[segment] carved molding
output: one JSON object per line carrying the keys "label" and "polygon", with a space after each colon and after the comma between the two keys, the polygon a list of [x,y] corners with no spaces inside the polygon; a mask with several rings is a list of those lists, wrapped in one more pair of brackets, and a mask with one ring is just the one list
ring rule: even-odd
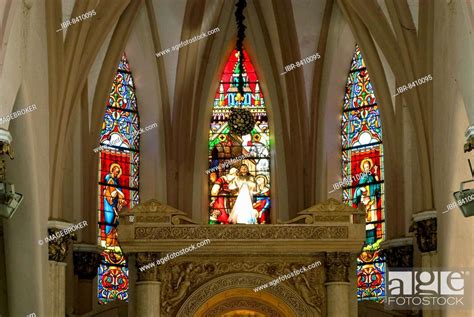
{"label": "carved molding", "polygon": [[168,205],[162,203],[155,199],[152,199],[140,204],[133,208],[125,212],[123,212],[121,217],[135,216],[134,220],[137,222],[149,222],[163,224],[171,224],[175,225],[182,224],[198,224],[188,217],[186,213],[179,210]]}
{"label": "carved molding", "polygon": [[209,225],[207,226],[175,226],[153,227],[135,227],[135,239],[148,240],[177,240],[228,239],[232,240],[239,239],[247,240],[274,239],[300,239],[304,240],[313,239],[348,239],[348,226],[294,226],[272,225],[253,226],[249,225],[229,225],[223,226]]}
{"label": "carved molding", "polygon": [[[162,291],[161,295],[162,313],[165,317],[170,313],[174,316],[181,303],[203,285],[221,276],[253,274],[260,277],[261,282],[251,281],[252,289],[288,273],[317,261],[318,257],[265,256],[261,258],[250,260],[245,256],[224,256],[198,257],[185,260],[173,260],[159,267],[162,278]],[[325,300],[325,289],[323,284],[325,279],[323,267],[305,272],[298,277],[290,278],[280,284],[296,293],[306,306],[311,306],[314,311],[324,310]],[[270,287],[261,291],[265,292],[278,292],[278,288]],[[318,259],[322,260],[324,255],[320,254]],[[219,293],[209,294],[210,298]],[[305,278],[310,287],[306,287]]]}
{"label": "carved molding", "polygon": [[235,310],[243,309],[256,311],[268,317],[286,317],[277,310],[263,302],[257,300],[253,298],[246,298],[242,299],[238,298],[234,298],[228,300],[213,307],[204,313],[206,317],[219,317],[228,312]]}
{"label": "carved molding", "polygon": [[[152,252],[140,252],[136,254],[135,260],[136,266],[137,278],[137,282],[144,281],[159,281],[160,279],[158,265],[156,265],[156,261],[160,258],[160,253]],[[151,267],[147,267],[144,271],[140,270],[141,267],[151,264],[151,263],[155,263],[155,266]]]}
{"label": "carved molding", "polygon": [[280,223],[287,224],[295,224],[299,223],[312,224],[316,222],[351,222],[352,216],[354,216],[354,223],[362,223],[360,222],[365,216],[365,212],[359,209],[353,208],[335,199],[331,198],[324,202],[317,204],[298,213],[297,217],[288,221]]}
{"label": "carved molding", "polygon": [[[218,277],[205,284],[200,287],[189,296],[180,308],[175,316],[182,317],[194,316],[194,313],[212,297],[226,290],[238,288],[247,288],[251,289],[272,281],[267,277],[250,273],[240,273],[238,274],[231,274]],[[282,301],[299,317],[311,317],[320,316],[320,314],[306,304],[295,291],[281,283],[271,288],[267,288],[265,291],[270,293]]]}
{"label": "carved molding", "polygon": [[347,252],[331,252],[326,254],[325,262],[326,270],[327,282],[349,282],[348,273],[348,269],[350,268],[351,260],[351,254]]}
{"label": "carved molding", "polygon": [[417,221],[413,221],[412,225],[410,228],[410,232],[415,232],[418,247],[421,252],[431,252],[437,250],[437,218],[433,217],[434,218],[430,218]]}

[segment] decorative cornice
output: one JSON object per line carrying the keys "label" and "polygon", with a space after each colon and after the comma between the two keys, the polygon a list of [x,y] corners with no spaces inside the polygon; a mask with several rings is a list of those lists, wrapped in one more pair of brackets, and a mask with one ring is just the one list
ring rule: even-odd
{"label": "decorative cornice", "polygon": [[412,218],[414,222],[422,221],[428,219],[437,218],[437,214],[436,210],[426,210],[428,211],[423,211],[413,214]]}
{"label": "decorative cornice", "polygon": [[398,247],[413,245],[413,237],[404,237],[402,238],[397,238],[383,241],[380,245],[382,249],[384,249]]}
{"label": "decorative cornice", "polygon": [[79,243],[74,243],[73,246],[73,251],[76,252],[88,252],[100,254],[105,248],[101,246],[95,244]]}
{"label": "decorative cornice", "polygon": [[207,225],[205,226],[177,226],[155,227],[135,227],[135,239],[142,240],[200,240],[204,239],[243,240],[278,239],[284,239],[293,240],[298,239],[302,240],[317,239],[348,239],[348,227],[344,226],[295,226],[273,225],[228,225],[224,226],[214,225]]}
{"label": "decorative cornice", "polygon": [[60,230],[65,229],[71,226],[73,224],[71,223],[66,221],[60,220],[51,219],[50,221],[49,219],[47,225],[48,229],[58,229]]}
{"label": "decorative cornice", "polygon": [[204,248],[194,251],[199,254],[232,251],[236,254],[272,254],[276,244],[280,253],[298,253],[309,254],[323,251],[330,252],[335,251],[358,252],[362,246],[365,239],[365,220],[359,221],[353,218],[364,217],[365,213],[341,203],[331,198],[326,202],[303,211],[299,216],[305,218],[304,223],[280,224],[254,225],[219,225],[197,224],[191,219],[187,218],[183,212],[154,200],[148,201],[120,214],[120,225],[117,230],[119,235],[122,249],[125,253],[150,252],[166,252],[175,251],[189,246],[205,239],[209,239],[213,242]]}
{"label": "decorative cornice", "polygon": [[331,253],[326,253],[325,262],[327,282],[349,282],[348,274],[348,270],[350,266],[351,262],[351,254],[347,252],[329,252]]}
{"label": "decorative cornice", "polygon": [[188,217],[186,213],[177,209],[162,203],[155,199],[152,199],[140,204],[133,208],[122,213],[121,217],[128,219],[128,222],[150,222],[164,224],[198,224]]}
{"label": "decorative cornice", "polygon": [[317,204],[298,213],[298,216],[293,219],[280,223],[287,224],[292,224],[301,223],[312,224],[318,222],[332,222],[361,223],[364,218],[360,216],[365,216],[365,212],[351,207],[335,199],[331,198],[325,202]]}

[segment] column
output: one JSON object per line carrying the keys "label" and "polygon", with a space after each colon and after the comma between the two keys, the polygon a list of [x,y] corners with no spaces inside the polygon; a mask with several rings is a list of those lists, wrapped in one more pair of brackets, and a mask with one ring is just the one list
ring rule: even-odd
{"label": "column", "polygon": [[[142,252],[140,253],[136,253],[136,258],[135,265],[136,263],[137,280],[135,289],[136,293],[136,315],[142,317],[159,317],[161,310],[160,294],[161,288],[161,283],[159,280],[159,271],[156,262],[160,257],[160,253],[146,252]],[[139,269],[151,263],[155,263],[155,266],[141,270]]]}
{"label": "column", "polygon": [[5,250],[4,247],[3,224],[2,218],[0,221],[0,316],[8,316],[8,304],[6,276]]}
{"label": "column", "polygon": [[97,274],[99,265],[101,260],[101,256],[102,248],[96,245],[88,244],[74,244],[73,253],[74,274],[78,277],[77,284],[76,293],[74,297],[74,314],[81,315],[91,311],[93,308],[93,302],[97,300],[96,290],[94,288],[93,281]]}
{"label": "column", "polygon": [[47,309],[49,317],[61,317],[65,316],[65,299],[66,291],[65,287],[66,275],[66,259],[69,249],[70,242],[75,238],[75,234],[64,234],[64,230],[72,224],[64,222],[52,220],[54,221],[48,221],[48,237],[53,237],[48,243],[49,274],[48,279],[48,305]]}
{"label": "column", "polygon": [[[416,213],[413,216],[413,224],[409,231],[414,231],[416,238],[418,248],[421,252],[422,268],[427,271],[431,271],[438,268],[437,249],[437,212],[433,210]],[[422,310],[423,317],[437,317],[441,315],[439,310]]]}
{"label": "column", "polygon": [[356,294],[349,294],[350,287],[348,270],[351,263],[351,254],[347,252],[333,252],[329,253],[326,253],[325,263],[326,273],[326,282],[327,314],[328,317],[350,316],[350,305],[349,296],[356,296]]}

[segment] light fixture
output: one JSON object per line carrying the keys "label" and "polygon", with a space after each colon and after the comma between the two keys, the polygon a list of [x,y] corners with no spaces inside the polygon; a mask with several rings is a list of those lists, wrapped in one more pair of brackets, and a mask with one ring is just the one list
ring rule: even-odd
{"label": "light fixture", "polygon": [[466,142],[464,146],[464,152],[469,152],[474,149],[474,125],[470,125],[472,126],[469,126],[465,134],[466,138]]}
{"label": "light fixture", "polygon": [[456,200],[457,204],[461,210],[465,218],[466,217],[474,216],[474,189],[464,189],[464,184],[472,182],[474,182],[474,180],[471,180],[467,181],[461,182],[460,190],[454,193],[453,194]]}
{"label": "light fixture", "polygon": [[232,134],[243,136],[251,133],[255,125],[255,120],[252,114],[249,110],[243,108],[243,101],[245,100],[244,83],[243,75],[244,69],[243,65],[245,58],[243,51],[243,41],[245,37],[245,31],[246,27],[243,22],[245,19],[243,12],[247,4],[245,0],[238,0],[236,4],[236,9],[235,13],[237,29],[237,34],[236,47],[238,58],[238,65],[237,69],[238,75],[238,92],[235,99],[237,106],[232,108],[229,118],[229,127]]}
{"label": "light fixture", "polygon": [[468,189],[464,189],[464,185],[468,183],[474,183],[474,175],[471,163],[469,159],[468,160],[470,169],[473,179],[461,182],[459,191],[453,193],[456,200],[456,203],[463,213],[464,217],[469,217],[474,215],[474,188]]}
{"label": "light fixture", "polygon": [[[23,195],[15,192],[14,184],[6,182],[6,168],[5,161],[0,157],[0,217],[10,219],[18,208],[23,198]],[[6,154],[12,159],[14,158],[14,154],[11,145],[12,138],[10,132],[4,129],[0,128],[0,155]]]}

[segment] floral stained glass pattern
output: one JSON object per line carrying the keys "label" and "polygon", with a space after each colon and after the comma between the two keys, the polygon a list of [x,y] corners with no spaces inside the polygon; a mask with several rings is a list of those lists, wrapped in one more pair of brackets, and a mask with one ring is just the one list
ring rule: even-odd
{"label": "floral stained glass pattern", "polygon": [[98,212],[99,226],[98,242],[104,249],[98,271],[98,300],[101,305],[116,300],[128,301],[128,274],[127,259],[123,254],[118,242],[117,231],[119,212],[126,206],[131,208],[139,203],[139,175],[138,171],[139,163],[139,120],[133,79],[128,62],[123,54],[107,102],[100,137],[100,153],[98,183],[99,208]]}
{"label": "floral stained glass pattern", "polygon": [[379,106],[376,99],[366,66],[359,48],[356,46],[347,80],[343,106],[341,134],[342,138],[342,173],[343,179],[354,180],[351,184],[343,188],[343,201],[354,208],[361,204],[366,208],[366,240],[362,252],[357,260],[358,290],[357,295],[359,300],[373,300],[382,303],[385,293],[385,278],[386,260],[380,247],[380,244],[385,238],[384,184],[384,161],[382,139],[382,131],[380,119]]}
{"label": "floral stained glass pattern", "polygon": [[[239,78],[238,69],[240,61],[238,51],[234,50],[226,64],[215,96],[209,133],[208,153],[209,159],[208,181],[209,185],[209,224],[230,224],[234,223],[247,224],[264,224],[270,222],[270,207],[271,203],[270,194],[270,145],[269,128],[265,100],[254,68],[245,50],[243,52],[244,56],[243,67],[244,96],[240,106],[237,98]],[[240,136],[230,133],[229,118],[232,107],[241,107],[250,111],[255,121],[255,125],[249,134]]]}

